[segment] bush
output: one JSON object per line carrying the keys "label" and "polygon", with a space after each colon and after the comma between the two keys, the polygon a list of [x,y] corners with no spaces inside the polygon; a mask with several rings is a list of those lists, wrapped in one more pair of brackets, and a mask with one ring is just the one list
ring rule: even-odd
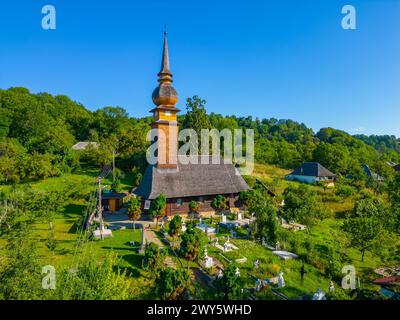
{"label": "bush", "polygon": [[157,288],[159,294],[162,299],[173,300],[180,296],[184,291],[187,287],[189,285],[190,279],[189,275],[186,269],[181,269],[175,270],[168,267],[161,270],[156,280]]}

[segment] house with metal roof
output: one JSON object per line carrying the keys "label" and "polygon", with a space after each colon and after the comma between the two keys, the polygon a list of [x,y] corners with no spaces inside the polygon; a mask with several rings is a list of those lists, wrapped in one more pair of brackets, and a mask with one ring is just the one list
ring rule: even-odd
{"label": "house with metal roof", "polygon": [[369,166],[365,164],[363,164],[362,167],[368,179],[372,179],[371,180],[380,182],[384,181],[384,178],[375,172],[371,170]]}
{"label": "house with metal roof", "polygon": [[305,162],[295,169],[288,175],[286,177],[287,180],[296,181],[309,184],[315,183],[321,181],[326,182],[328,186],[334,186],[334,182],[336,179],[336,175],[326,168],[317,162]]}

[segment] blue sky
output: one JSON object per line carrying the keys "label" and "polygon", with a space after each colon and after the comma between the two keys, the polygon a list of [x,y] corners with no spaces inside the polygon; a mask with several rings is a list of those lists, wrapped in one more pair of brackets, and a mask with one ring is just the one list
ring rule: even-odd
{"label": "blue sky", "polygon": [[[118,105],[127,109],[131,116],[145,116],[152,107],[151,94],[157,83],[156,75],[160,67],[164,23],[168,28],[171,69],[174,75],[174,84],[180,96],[178,107],[185,111],[185,98],[196,94],[207,100],[207,110],[219,113],[266,118],[289,118],[306,124],[315,130],[329,126],[355,133],[400,135],[400,0],[356,0],[338,1],[334,0],[230,1],[158,1],[110,1],[0,0],[0,87],[25,86],[35,93],[45,91],[55,94],[65,94],[92,110],[108,105]],[[53,4],[57,11],[57,29],[48,31],[41,29],[41,7],[47,4]],[[356,8],[357,30],[342,30],[341,25],[341,7],[349,3]]]}

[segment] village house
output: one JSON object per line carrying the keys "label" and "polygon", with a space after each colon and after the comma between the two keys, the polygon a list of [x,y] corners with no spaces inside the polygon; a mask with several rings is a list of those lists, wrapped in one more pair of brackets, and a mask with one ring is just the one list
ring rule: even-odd
{"label": "village house", "polygon": [[[157,163],[149,165],[146,170],[139,186],[132,192],[143,199],[143,208],[145,212],[150,208],[151,201],[161,194],[165,195],[167,199],[166,216],[189,213],[189,203],[193,200],[198,203],[198,212],[204,215],[211,215],[215,212],[211,205],[213,198],[220,194],[226,197],[229,210],[238,211],[240,204],[238,199],[240,191],[249,190],[248,186],[233,164],[225,164],[221,159],[216,163],[210,159],[210,156],[198,156],[197,163],[182,164],[178,156],[178,129],[177,114],[180,110],[175,107],[178,100],[178,94],[172,85],[172,74],[170,70],[167,37],[165,32],[161,69],[158,75],[159,84],[152,94],[152,99],[156,107],[150,111],[153,113],[153,122],[151,128],[164,133],[158,136],[157,145]],[[203,160],[210,160],[205,165]]]}
{"label": "village house", "polygon": [[321,181],[327,183],[327,186],[332,187],[334,186],[334,182],[336,178],[336,175],[326,168],[317,162],[304,162],[298,167],[294,170],[288,175],[286,177],[287,180],[298,181],[304,183],[310,184],[315,183]]}
{"label": "village house", "polygon": [[365,164],[363,164],[362,167],[368,179],[372,179],[373,181],[382,182],[384,181],[384,178],[375,172],[371,170],[369,166]]}

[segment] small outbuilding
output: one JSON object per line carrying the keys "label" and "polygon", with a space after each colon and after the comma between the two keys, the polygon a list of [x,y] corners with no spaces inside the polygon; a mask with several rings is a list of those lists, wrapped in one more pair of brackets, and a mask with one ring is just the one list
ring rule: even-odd
{"label": "small outbuilding", "polygon": [[287,180],[298,181],[304,183],[312,184],[321,181],[327,183],[327,186],[333,187],[336,179],[336,175],[326,168],[317,162],[304,162],[298,167],[294,170],[288,175],[286,177]]}
{"label": "small outbuilding", "polygon": [[113,213],[114,212],[119,211],[122,207],[124,203],[124,198],[128,195],[125,193],[105,192],[102,195],[102,205],[104,209],[104,211]]}

